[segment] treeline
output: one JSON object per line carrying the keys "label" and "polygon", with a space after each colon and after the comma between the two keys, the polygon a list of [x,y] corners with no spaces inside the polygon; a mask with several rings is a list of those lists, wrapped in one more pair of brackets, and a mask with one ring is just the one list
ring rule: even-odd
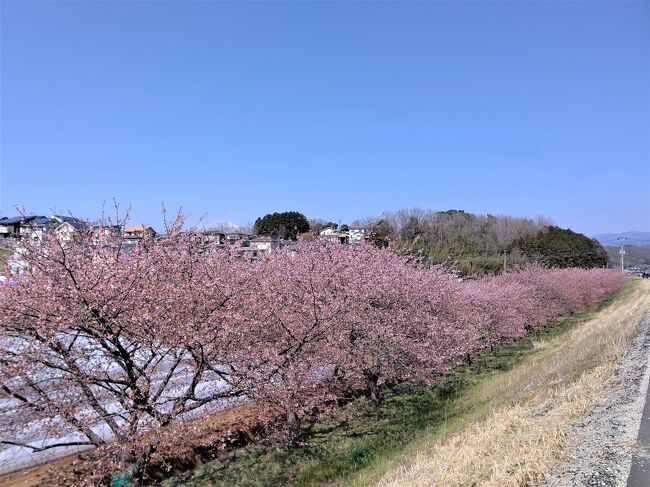
{"label": "treeline", "polygon": [[550,267],[576,267],[589,268],[606,266],[608,261],[607,254],[599,243],[571,230],[557,228],[548,218],[540,217],[533,219],[499,215],[478,215],[459,210],[435,211],[416,208],[383,213],[380,217],[363,219],[353,222],[352,226],[360,226],[368,229],[370,240],[378,246],[383,247],[393,244],[398,252],[417,256],[430,264],[442,264],[465,275],[501,272],[507,266],[535,263]]}
{"label": "treeline", "polygon": [[[641,266],[650,266],[650,245],[639,245],[635,246],[631,245],[625,245],[624,263],[626,268]],[[606,252],[607,252],[609,259],[609,266],[613,268],[620,268],[620,246],[604,246]]]}
{"label": "treeline", "polygon": [[379,248],[391,247],[399,253],[413,256],[426,265],[442,265],[463,275],[478,275],[499,273],[507,267],[534,263],[549,267],[579,267],[583,268],[606,267],[610,259],[600,243],[572,230],[559,228],[545,217],[525,218],[502,215],[478,215],[459,210],[436,211],[413,208],[384,213],[378,217],[371,217],[341,225],[327,220],[313,219],[308,220],[302,213],[294,211],[268,214],[256,220],[254,227],[256,233],[266,235],[278,235],[282,238],[312,240],[318,237],[320,230],[330,227],[346,232],[351,228],[363,228],[366,232],[366,238]]}
{"label": "treeline", "polygon": [[[138,485],[147,480],[148,465],[183,456],[203,447],[201,423],[190,419],[254,399],[261,422],[277,426],[286,445],[299,446],[300,423],[319,415],[353,393],[364,392],[375,405],[381,402],[385,387],[407,381],[431,382],[484,347],[506,339],[516,338],[556,317],[591,306],[623,285],[624,275],[614,270],[549,269],[535,266],[461,283],[443,268],[414,265],[413,260],[370,244],[348,245],[301,242],[252,262],[227,249],[207,247],[200,232],[181,232],[181,218],[160,237],[147,239],[127,253],[118,246],[98,245],[89,231],[64,245],[54,239],[26,242],[21,254],[25,270],[13,285],[0,286],[0,381],[9,415],[0,415],[0,443],[38,450],[64,446],[96,446],[75,468],[79,478],[61,484],[110,484],[110,472],[124,471]],[[24,433],[46,424],[38,433],[47,440],[30,444]]]}

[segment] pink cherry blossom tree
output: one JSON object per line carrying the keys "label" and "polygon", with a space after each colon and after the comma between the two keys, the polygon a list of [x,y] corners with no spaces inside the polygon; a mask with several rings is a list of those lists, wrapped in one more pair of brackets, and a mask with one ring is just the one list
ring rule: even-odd
{"label": "pink cherry blossom tree", "polygon": [[343,270],[350,264],[349,253],[341,251],[341,246],[324,246],[317,242],[278,251],[271,256],[256,263],[256,285],[248,307],[250,319],[244,326],[255,340],[251,347],[255,356],[251,361],[251,396],[262,403],[280,410],[286,419],[286,440],[290,445],[296,442],[303,417],[322,411],[336,400],[334,393],[339,377],[336,369],[341,352],[337,347],[337,338],[348,319],[350,294]]}
{"label": "pink cherry blossom tree", "polygon": [[[137,247],[125,250],[118,241],[98,243],[92,228],[80,232],[73,241],[65,244],[54,238],[22,242],[17,254],[24,270],[14,285],[3,285],[0,294],[0,380],[4,393],[12,399],[11,414],[3,414],[0,441],[6,445],[22,446],[36,452],[54,448],[88,446],[104,448],[111,459],[140,483],[146,465],[157,446],[157,437],[176,421],[210,409],[217,409],[247,392],[235,362],[243,356],[231,328],[240,295],[248,289],[247,274],[238,271],[242,264],[226,256],[206,252],[197,233],[181,233],[182,217],[177,218],[160,239],[145,238]],[[27,423],[37,426],[51,438],[66,438],[60,441],[23,442],[21,432]]]}
{"label": "pink cherry blossom tree", "polygon": [[[283,418],[285,442],[297,445],[302,421],[336,405],[342,394],[363,389],[374,404],[380,404],[383,387],[406,381],[430,381],[484,347],[515,338],[558,317],[592,306],[624,285],[624,275],[614,270],[550,269],[532,266],[495,276],[463,282],[441,268],[422,268],[389,250],[364,244],[346,245],[301,242],[251,262],[239,248],[221,248],[193,230],[182,232],[183,218],[180,214],[158,238],[146,237],[137,245],[128,249],[104,231],[88,227],[69,242],[51,238],[23,241],[15,255],[22,273],[12,283],[0,285],[0,383],[8,404],[0,413],[0,443],[37,451],[66,447],[95,447],[101,468],[126,471],[142,484],[149,461],[164,459],[158,449],[182,430],[200,438],[199,417],[248,400],[258,404],[262,420]],[[25,434],[28,425],[41,431],[46,440],[30,441]],[[94,467],[89,475],[93,480],[106,472]]]}
{"label": "pink cherry blossom tree", "polygon": [[453,277],[439,268],[424,269],[413,266],[389,250],[363,245],[347,252],[352,262],[346,266],[345,274],[350,293],[348,318],[340,336],[340,349],[344,351],[341,367],[348,381],[357,387],[365,389],[373,404],[378,405],[381,400],[381,390],[384,386],[412,379],[428,380],[436,370],[440,370],[461,352],[470,333],[457,327],[449,310],[458,292],[458,284]]}

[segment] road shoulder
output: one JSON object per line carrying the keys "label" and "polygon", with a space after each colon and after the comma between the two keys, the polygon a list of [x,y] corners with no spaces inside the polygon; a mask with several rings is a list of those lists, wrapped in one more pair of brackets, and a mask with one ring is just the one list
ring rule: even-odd
{"label": "road shoulder", "polygon": [[606,399],[569,430],[567,435],[574,437],[574,446],[570,454],[570,460],[549,476],[548,483],[549,487],[574,486],[605,487],[626,486],[633,453],[638,450],[637,439],[650,377],[650,313],[645,318],[639,333],[625,357],[605,386]]}

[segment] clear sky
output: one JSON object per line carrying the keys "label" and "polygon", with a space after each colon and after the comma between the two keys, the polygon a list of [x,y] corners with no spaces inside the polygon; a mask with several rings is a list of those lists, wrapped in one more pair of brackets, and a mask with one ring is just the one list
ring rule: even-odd
{"label": "clear sky", "polygon": [[99,215],[103,201],[132,205],[133,220],[160,226],[160,203],[172,208],[181,205],[195,218],[207,213],[206,221],[229,220],[243,224],[269,211],[298,210],[309,216],[346,221],[404,207],[465,210],[480,213],[551,216],[559,225],[587,233],[650,229],[650,97],[649,2],[496,1],[380,3],[362,2],[15,2],[1,1],[1,212],[10,216],[16,203],[31,212],[47,213],[52,209],[90,218]]}

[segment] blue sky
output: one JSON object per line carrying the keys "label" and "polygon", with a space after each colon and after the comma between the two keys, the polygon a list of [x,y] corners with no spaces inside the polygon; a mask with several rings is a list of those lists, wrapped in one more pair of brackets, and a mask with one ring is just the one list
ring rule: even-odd
{"label": "blue sky", "polygon": [[562,226],[588,233],[650,229],[649,2],[291,2],[15,2],[1,1],[1,96],[0,203],[3,216],[11,214],[16,203],[37,214],[54,209],[92,218],[113,198],[132,208],[133,220],[160,225],[160,203],[172,208],[182,205],[195,219],[206,213],[206,221],[229,220],[243,224],[269,211],[298,210],[312,217],[345,221],[403,207],[454,208],[480,213],[549,216]]}

